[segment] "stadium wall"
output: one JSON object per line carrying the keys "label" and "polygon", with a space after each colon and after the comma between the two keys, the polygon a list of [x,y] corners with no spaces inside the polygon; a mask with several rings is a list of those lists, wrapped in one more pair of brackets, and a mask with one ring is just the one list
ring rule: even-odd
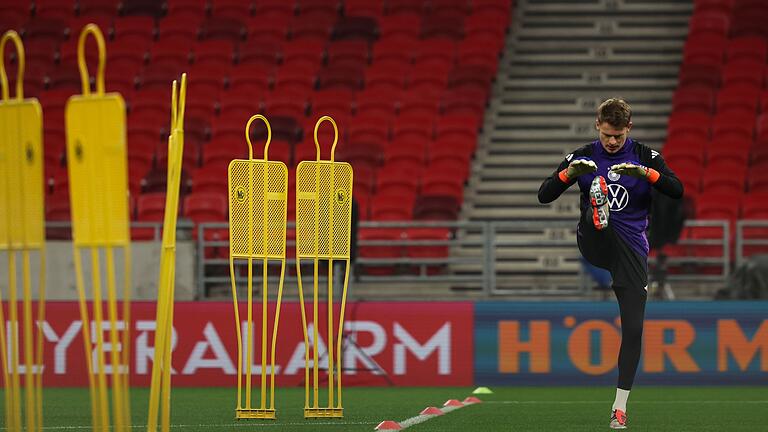
{"label": "stadium wall", "polygon": [[[610,302],[355,302],[348,304],[345,327],[349,338],[344,351],[344,385],[399,386],[540,385],[613,385],[616,375],[616,355],[620,338],[617,306]],[[654,302],[647,305],[644,349],[636,384],[768,384],[768,302]],[[231,302],[179,302],[175,311],[173,382],[174,386],[234,386],[236,369],[235,321]],[[76,302],[51,302],[43,328],[46,342],[43,381],[50,386],[87,386],[79,315]],[[277,352],[278,386],[300,386],[303,382],[304,349],[299,303],[286,301],[282,306]],[[136,302],[133,306],[131,329],[131,362],[132,384],[148,386],[153,352],[155,305],[151,302]],[[260,342],[257,331],[253,374],[260,374]],[[260,307],[255,308],[254,323],[261,323]],[[328,326],[322,318],[318,324],[322,335]],[[326,340],[319,339],[319,350],[325,352]],[[322,307],[318,316],[328,316]],[[242,318],[246,308],[240,304]]]}
{"label": "stadium wall", "polygon": [[[46,246],[46,297],[52,300],[74,300],[78,298],[76,289],[72,241],[47,241]],[[157,287],[160,264],[161,241],[149,241],[145,242],[131,242],[132,271],[131,276],[133,289],[132,298],[139,300],[155,300],[157,296]],[[177,300],[193,300],[197,293],[196,263],[195,259],[197,244],[190,240],[177,240],[176,247],[175,295]],[[7,292],[8,286],[7,267],[0,267],[0,291]],[[40,272],[36,259],[32,264],[32,286],[39,286],[36,275]],[[85,275],[91,275],[89,255],[84,254],[83,271]],[[122,270],[122,255],[117,255],[116,270],[120,275]]]}

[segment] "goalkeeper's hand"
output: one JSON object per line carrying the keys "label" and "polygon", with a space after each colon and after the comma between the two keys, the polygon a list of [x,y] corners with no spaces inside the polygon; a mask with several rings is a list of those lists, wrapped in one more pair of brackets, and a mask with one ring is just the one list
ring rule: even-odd
{"label": "goalkeeper's hand", "polygon": [[616,164],[610,167],[610,171],[622,175],[627,175],[639,178],[649,179],[652,175],[653,170],[644,166],[640,165],[636,165],[631,163],[619,163],[621,164]]}
{"label": "goalkeeper's hand", "polygon": [[597,165],[593,161],[589,160],[582,159],[578,159],[571,162],[568,167],[566,171],[566,175],[568,179],[572,179],[584,174],[595,172],[597,169]]}

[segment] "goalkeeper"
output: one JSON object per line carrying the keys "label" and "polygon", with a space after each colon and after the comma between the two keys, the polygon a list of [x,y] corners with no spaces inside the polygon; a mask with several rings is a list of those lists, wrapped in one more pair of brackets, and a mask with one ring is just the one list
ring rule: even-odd
{"label": "goalkeeper", "polygon": [[648,270],[647,264],[649,247],[646,235],[652,188],[673,198],[682,198],[683,185],[665,163],[660,153],[627,136],[632,126],[630,105],[620,99],[608,99],[599,106],[595,125],[600,138],[570,153],[552,175],[545,179],[538,192],[539,203],[551,203],[577,181],[581,192],[580,208],[581,215],[577,231],[578,246],[582,254],[590,263],[610,271],[613,281],[612,287],[619,303],[622,337],[618,360],[618,384],[610,422],[611,429],[626,429],[626,404],[634,379],[640,356],[645,304],[647,296]]}

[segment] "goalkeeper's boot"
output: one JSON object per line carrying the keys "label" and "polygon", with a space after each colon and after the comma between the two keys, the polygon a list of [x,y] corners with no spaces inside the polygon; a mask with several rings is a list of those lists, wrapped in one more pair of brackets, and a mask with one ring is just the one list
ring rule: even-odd
{"label": "goalkeeper's boot", "polygon": [[611,429],[626,429],[627,417],[624,411],[620,410],[613,410],[612,413],[610,423],[609,425]]}
{"label": "goalkeeper's boot", "polygon": [[591,184],[589,192],[590,198],[590,203],[592,207],[592,218],[594,225],[597,230],[604,230],[608,225],[608,220],[610,211],[608,201],[608,191],[607,184],[604,177],[598,176],[594,178]]}

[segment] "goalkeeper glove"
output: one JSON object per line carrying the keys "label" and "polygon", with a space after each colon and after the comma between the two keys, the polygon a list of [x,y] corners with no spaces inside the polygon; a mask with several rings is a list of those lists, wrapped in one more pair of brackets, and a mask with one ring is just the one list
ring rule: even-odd
{"label": "goalkeeper glove", "polygon": [[565,183],[572,179],[584,174],[594,172],[597,170],[597,165],[593,161],[584,159],[579,159],[572,161],[566,169],[562,170],[559,174],[560,179]]}
{"label": "goalkeeper glove", "polygon": [[639,178],[644,178],[654,184],[660,176],[659,172],[651,168],[631,163],[622,163],[620,164],[616,164],[610,167],[610,171],[622,175],[627,175]]}

